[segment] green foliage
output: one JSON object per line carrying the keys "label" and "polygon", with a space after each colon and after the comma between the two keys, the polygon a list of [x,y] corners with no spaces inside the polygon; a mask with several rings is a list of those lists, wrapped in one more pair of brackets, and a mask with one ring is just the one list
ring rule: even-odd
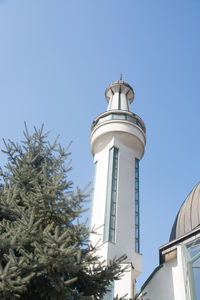
{"label": "green foliage", "polygon": [[118,279],[121,273],[119,262],[114,261],[107,266],[100,262],[93,247],[88,244],[89,231],[85,224],[80,222],[79,217],[83,211],[82,206],[90,194],[77,188],[74,193],[72,182],[67,178],[70,170],[69,162],[66,166],[69,156],[68,149],[63,149],[56,141],[51,145],[48,141],[48,133],[43,133],[43,125],[39,131],[35,127],[34,134],[30,135],[25,125],[25,140],[19,144],[9,141],[5,145],[5,152],[8,157],[8,161],[5,172],[1,172],[0,199],[0,300],[25,299],[49,299],[100,299],[105,293],[107,288],[114,279]]}

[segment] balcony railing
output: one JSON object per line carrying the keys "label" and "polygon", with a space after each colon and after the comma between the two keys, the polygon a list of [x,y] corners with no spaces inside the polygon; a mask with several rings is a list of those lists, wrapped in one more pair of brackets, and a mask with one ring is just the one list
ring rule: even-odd
{"label": "balcony railing", "polygon": [[124,120],[135,124],[140,127],[143,131],[145,134],[146,130],[145,127],[142,123],[138,116],[134,114],[123,112],[124,113],[107,112],[109,113],[104,113],[104,114],[99,116],[93,121],[91,130],[92,130],[98,125],[104,122],[111,120]]}

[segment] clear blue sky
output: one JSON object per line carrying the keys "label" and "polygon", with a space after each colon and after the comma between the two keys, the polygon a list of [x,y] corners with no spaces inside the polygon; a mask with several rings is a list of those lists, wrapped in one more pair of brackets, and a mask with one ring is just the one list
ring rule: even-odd
{"label": "clear blue sky", "polygon": [[[136,97],[131,109],[145,121],[147,129],[147,143],[145,155],[140,165],[141,248],[143,255],[143,273],[138,280],[138,288],[158,263],[158,248],[167,242],[174,219],[181,204],[199,179],[200,171],[200,23],[200,0],[103,0],[99,1],[89,0],[0,0],[0,148],[4,147],[1,137],[10,138],[18,142],[22,137],[23,123],[26,119],[29,128],[43,124],[51,131],[51,137],[61,134],[61,143],[66,145],[72,140],[72,164],[74,169],[71,175],[76,185],[83,187],[86,183],[93,180],[93,160],[90,151],[90,127],[93,120],[97,115],[106,110],[107,105],[104,96],[104,90],[110,82],[119,79],[120,73],[123,73],[123,79],[133,86]],[[0,153],[0,164],[5,165],[4,154]]]}

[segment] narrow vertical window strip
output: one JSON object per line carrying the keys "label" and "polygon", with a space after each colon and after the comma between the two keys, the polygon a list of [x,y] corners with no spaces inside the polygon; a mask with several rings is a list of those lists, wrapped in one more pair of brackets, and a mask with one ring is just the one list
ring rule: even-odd
{"label": "narrow vertical window strip", "polygon": [[97,161],[95,162],[94,173],[94,182],[93,187],[92,200],[92,204],[90,218],[89,227],[91,230],[91,224],[93,213],[94,199],[95,188],[96,182],[97,167]]}
{"label": "narrow vertical window strip", "polygon": [[113,149],[114,153],[113,158],[113,162],[112,179],[111,198],[111,207],[110,218],[109,241],[114,242],[115,242],[115,233],[116,215],[116,206],[117,190],[117,186],[118,160],[118,149],[114,147]]}
{"label": "narrow vertical window strip", "polygon": [[108,241],[115,242],[115,234],[116,214],[116,208],[117,190],[118,160],[118,149],[114,147],[110,149],[109,154],[108,176],[107,185],[107,190],[106,205],[105,214],[104,235],[104,241]]}
{"label": "narrow vertical window strip", "polygon": [[140,235],[139,218],[139,160],[137,159],[135,159],[135,251],[139,253],[140,251]]}
{"label": "narrow vertical window strip", "polygon": [[119,93],[118,106],[119,111],[121,108],[121,86],[119,89]]}
{"label": "narrow vertical window strip", "polygon": [[112,184],[112,178],[113,162],[114,152],[112,147],[109,152],[108,168],[107,181],[107,190],[106,199],[105,214],[104,231],[104,241],[108,241],[109,239],[109,226],[110,220],[111,202]]}

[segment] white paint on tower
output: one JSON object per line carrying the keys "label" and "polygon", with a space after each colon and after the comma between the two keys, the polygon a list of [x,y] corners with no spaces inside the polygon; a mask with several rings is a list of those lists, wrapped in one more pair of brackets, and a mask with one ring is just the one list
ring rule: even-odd
{"label": "white paint on tower", "polygon": [[142,120],[136,115],[129,111],[129,105],[134,99],[134,92],[130,85],[123,81],[119,80],[114,82],[106,89],[105,94],[108,104],[107,112],[100,115],[93,121],[91,136],[91,150],[94,157],[95,169],[95,177],[93,201],[93,206],[91,218],[91,228],[97,228],[97,234],[91,234],[90,238],[93,246],[99,241],[98,245],[100,245],[99,254],[103,260],[108,261],[126,254],[127,258],[124,263],[130,265],[122,279],[114,283],[114,295],[121,297],[127,294],[127,299],[133,299],[135,292],[135,282],[136,278],[142,271],[142,256],[139,252],[139,192],[138,194],[139,174],[136,165],[143,156],[146,142],[145,130],[145,126]]}

